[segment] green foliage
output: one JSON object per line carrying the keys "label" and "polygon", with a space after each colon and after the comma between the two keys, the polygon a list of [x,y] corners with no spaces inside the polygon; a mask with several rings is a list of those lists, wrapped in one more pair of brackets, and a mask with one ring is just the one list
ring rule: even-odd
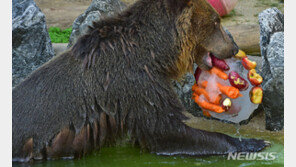
{"label": "green foliage", "polygon": [[239,16],[244,16],[240,13],[238,13],[234,8],[230,13],[224,16],[225,17]]}
{"label": "green foliage", "polygon": [[68,28],[63,30],[60,29],[62,28],[56,27],[50,27],[48,30],[50,38],[52,43],[67,43],[69,42],[69,38],[71,34],[72,30],[72,28]]}

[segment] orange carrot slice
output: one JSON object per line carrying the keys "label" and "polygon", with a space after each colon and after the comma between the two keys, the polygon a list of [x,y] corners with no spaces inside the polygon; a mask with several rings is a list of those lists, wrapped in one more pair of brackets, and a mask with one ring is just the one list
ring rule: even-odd
{"label": "orange carrot slice", "polygon": [[199,96],[195,96],[194,101],[195,99],[195,101],[201,108],[212,111],[217,113],[221,113],[225,111],[221,106],[209,103],[209,102],[199,100]]}
{"label": "orange carrot slice", "polygon": [[201,87],[206,88],[208,83],[207,81],[203,81],[201,84]]}
{"label": "orange carrot slice", "polygon": [[198,97],[198,94],[194,92],[193,91],[192,98],[193,100],[197,95]]}
{"label": "orange carrot slice", "polygon": [[236,88],[231,86],[226,86],[222,85],[219,83],[217,83],[217,85],[220,91],[224,94],[233,99],[235,99],[242,96],[239,91],[240,90]]}
{"label": "orange carrot slice", "polygon": [[202,110],[203,111],[203,115],[207,117],[211,117],[210,113],[208,111]]}
{"label": "orange carrot slice", "polygon": [[215,104],[219,105],[222,98],[221,94],[217,95],[214,99],[214,101],[209,101]]}
{"label": "orange carrot slice", "polygon": [[204,95],[207,100],[210,101],[210,98],[207,91],[205,89],[198,87],[195,89],[195,91],[200,97],[200,95]]}
{"label": "orange carrot slice", "polygon": [[213,67],[210,71],[211,74],[215,74],[220,78],[224,80],[227,80],[228,79],[228,75],[225,73],[220,69],[216,67]]}
{"label": "orange carrot slice", "polygon": [[222,97],[220,94],[218,94],[212,98],[211,99],[208,93],[205,89],[201,88],[197,88],[196,90],[195,88],[195,93],[197,93],[197,95],[204,95],[207,100],[212,103],[216,104],[220,104],[220,101]]}
{"label": "orange carrot slice", "polygon": [[192,87],[192,91],[195,92],[195,89],[199,86],[196,84],[195,83]]}

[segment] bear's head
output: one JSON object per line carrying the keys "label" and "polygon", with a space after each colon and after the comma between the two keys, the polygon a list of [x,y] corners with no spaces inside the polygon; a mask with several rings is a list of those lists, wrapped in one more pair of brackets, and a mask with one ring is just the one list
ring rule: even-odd
{"label": "bear's head", "polygon": [[175,8],[177,13],[176,24],[177,31],[181,38],[180,44],[182,49],[177,65],[180,72],[192,71],[193,62],[197,63],[202,70],[210,70],[210,64],[206,61],[210,53],[219,58],[224,59],[229,58],[233,56],[238,52],[238,48],[234,41],[230,38],[223,28],[220,21],[221,21],[219,14],[215,10],[206,0],[167,0],[170,9]]}

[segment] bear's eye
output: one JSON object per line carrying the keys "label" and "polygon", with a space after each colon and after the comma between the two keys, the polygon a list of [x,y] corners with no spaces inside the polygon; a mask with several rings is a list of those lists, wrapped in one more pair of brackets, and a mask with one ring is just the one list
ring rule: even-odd
{"label": "bear's eye", "polygon": [[216,20],[214,23],[215,28],[218,27],[219,24]]}

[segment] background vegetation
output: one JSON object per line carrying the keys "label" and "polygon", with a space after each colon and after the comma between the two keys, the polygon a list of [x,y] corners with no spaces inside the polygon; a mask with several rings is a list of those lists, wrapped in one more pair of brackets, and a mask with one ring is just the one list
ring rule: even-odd
{"label": "background vegetation", "polygon": [[50,27],[48,30],[50,38],[52,43],[67,43],[69,42],[69,38],[71,34],[72,30],[72,28],[71,27],[63,30],[61,28],[57,27]]}

